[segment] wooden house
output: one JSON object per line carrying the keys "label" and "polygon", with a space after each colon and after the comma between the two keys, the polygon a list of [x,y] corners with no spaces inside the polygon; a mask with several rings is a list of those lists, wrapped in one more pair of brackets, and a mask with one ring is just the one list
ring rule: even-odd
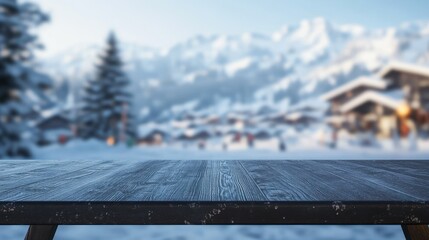
{"label": "wooden house", "polygon": [[401,129],[404,119],[411,119],[417,128],[429,123],[419,122],[419,119],[427,119],[429,104],[429,69],[427,68],[405,64],[396,63],[389,65],[381,70],[377,76],[373,77],[362,77],[336,88],[321,97],[330,103],[327,113],[327,123],[336,129],[344,128],[352,133],[362,131],[371,131],[382,137],[390,137],[396,130]]}
{"label": "wooden house", "polygon": [[398,128],[398,123],[399,119],[396,113],[398,107],[403,105],[404,103],[402,91],[393,90],[384,92],[368,91],[363,93],[344,104],[340,108],[340,112],[345,116],[345,120],[342,125],[347,128],[351,132],[371,131],[383,137],[391,137],[392,131]]}
{"label": "wooden house", "polygon": [[37,123],[37,126],[40,130],[45,131],[53,130],[64,129],[69,130],[71,125],[71,124],[70,120],[66,117],[59,114],[57,114],[44,119],[43,119]]}
{"label": "wooden house", "polygon": [[143,135],[139,136],[138,140],[138,144],[141,145],[159,145],[163,143],[167,136],[167,134],[165,131],[158,129],[154,129]]}
{"label": "wooden house", "polygon": [[401,89],[404,93],[407,103],[409,103],[411,108],[416,109],[421,109],[429,112],[429,68],[413,65],[401,63],[392,63],[380,71],[379,76],[384,79],[388,84],[390,89]]}
{"label": "wooden house", "polygon": [[69,118],[65,116],[61,113],[53,113],[48,116],[45,116],[39,121],[35,125],[38,130],[38,135],[37,144],[41,146],[48,145],[52,143],[58,142],[63,143],[69,139],[73,137],[72,127],[72,123]]}
{"label": "wooden house", "polygon": [[166,140],[169,140],[173,130],[172,128],[169,128],[164,125],[156,123],[150,122],[151,123],[147,123],[139,125],[137,129],[137,141],[139,145],[159,145],[163,144]]}
{"label": "wooden house", "polygon": [[[342,116],[342,113],[340,109],[342,105],[359,95],[367,91],[372,90],[383,90],[387,88],[387,82],[377,78],[369,77],[361,77],[354,80],[336,88],[322,96],[322,98],[330,103],[327,113],[330,116]],[[341,119],[340,122],[341,122],[346,119]]]}
{"label": "wooden house", "polygon": [[210,139],[211,133],[206,129],[203,128],[199,129],[188,129],[181,133],[177,138],[179,140],[193,141],[198,140],[207,140],[209,137]]}
{"label": "wooden house", "polygon": [[217,125],[221,124],[221,120],[219,116],[212,115],[214,116],[210,116],[205,119],[204,120],[205,124],[208,125]]}
{"label": "wooden house", "polygon": [[282,113],[272,117],[267,120],[273,124],[273,126],[286,124],[284,125],[291,125],[297,127],[306,127],[318,121],[318,117],[312,115],[316,115],[311,112],[307,112],[293,111],[295,112],[286,113]]}
{"label": "wooden house", "polygon": [[293,113],[289,113],[286,117],[286,123],[299,127],[300,126],[306,127],[307,126],[318,121],[317,117],[313,116],[309,113],[299,112],[291,112]]}

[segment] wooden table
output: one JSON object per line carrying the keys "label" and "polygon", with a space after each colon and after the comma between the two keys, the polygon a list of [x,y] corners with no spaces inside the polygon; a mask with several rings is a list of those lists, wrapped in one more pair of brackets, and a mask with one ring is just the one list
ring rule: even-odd
{"label": "wooden table", "polygon": [[395,224],[402,225],[406,238],[414,240],[429,239],[429,161],[290,161],[201,161],[197,160],[179,161],[4,161],[0,162],[0,224],[25,224],[30,226],[26,240],[45,240],[53,238],[57,225],[66,224]]}

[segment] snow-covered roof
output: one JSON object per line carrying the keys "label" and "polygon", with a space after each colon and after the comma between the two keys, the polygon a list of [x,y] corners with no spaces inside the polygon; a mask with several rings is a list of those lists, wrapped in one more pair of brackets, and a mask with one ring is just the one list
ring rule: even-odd
{"label": "snow-covered roof", "polygon": [[294,112],[292,113],[287,115],[286,118],[288,120],[292,121],[296,121],[298,120],[304,116],[303,113],[299,112]]}
{"label": "snow-covered roof", "polygon": [[290,106],[289,107],[287,110],[289,111],[287,112],[300,111],[313,111],[311,110],[317,111],[324,112],[328,106],[329,105],[325,102],[327,101],[320,101],[319,99],[315,98],[307,98],[309,99],[302,100],[297,103]]}
{"label": "snow-covered roof", "polygon": [[169,130],[168,126],[151,122],[149,123],[139,125],[137,129],[138,135],[140,137],[145,137],[147,136],[154,131],[160,131],[165,133],[170,131]]}
{"label": "snow-covered roof", "polygon": [[389,73],[392,71],[396,71],[413,73],[429,77],[429,68],[424,66],[416,65],[400,62],[392,62],[378,73],[378,77],[383,78]]}
{"label": "snow-covered roof", "polygon": [[345,118],[343,115],[332,115],[334,116],[330,116],[326,117],[325,121],[328,123],[339,124],[343,122],[344,122]]}
{"label": "snow-covered roof", "polygon": [[55,108],[46,109],[41,111],[40,114],[44,119],[49,118],[53,116],[57,115],[61,113],[61,109],[57,108],[59,107],[53,107]]}
{"label": "snow-covered roof", "polygon": [[382,80],[379,78],[368,76],[363,76],[365,77],[360,77],[347,83],[342,85],[323,95],[322,96],[322,100],[323,98],[326,102],[327,101],[341,94],[360,86],[366,86],[378,89],[385,89],[387,86],[387,82]]}
{"label": "snow-covered roof", "polygon": [[289,113],[285,118],[288,120],[292,121],[296,121],[303,118],[309,118],[318,119],[322,117],[323,116],[323,112],[319,111],[307,112],[303,112],[297,111],[295,112]]}
{"label": "snow-covered roof", "polygon": [[371,101],[379,103],[383,105],[392,109],[396,109],[398,106],[404,102],[404,98],[403,93],[401,90],[395,90],[393,91],[385,92],[367,91],[361,94],[348,102],[342,106],[341,105],[340,111],[343,112],[347,112],[359,106],[364,103]]}

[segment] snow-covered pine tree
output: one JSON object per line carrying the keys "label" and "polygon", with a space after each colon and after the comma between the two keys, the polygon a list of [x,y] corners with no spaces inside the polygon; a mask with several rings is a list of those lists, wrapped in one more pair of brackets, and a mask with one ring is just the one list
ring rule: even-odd
{"label": "snow-covered pine tree", "polygon": [[107,40],[107,46],[105,50],[101,55],[97,67],[94,80],[89,80],[83,97],[84,105],[82,109],[81,119],[80,134],[83,138],[97,138],[103,140],[113,138],[115,143],[119,141],[123,141],[135,137],[135,130],[133,122],[133,118],[131,112],[131,95],[128,88],[130,84],[129,79],[123,70],[123,63],[120,57],[120,52],[115,34],[111,33]]}
{"label": "snow-covered pine tree", "polygon": [[1,0],[0,3],[0,158],[6,157],[11,158],[31,157],[31,153],[27,144],[31,135],[31,130],[28,126],[27,116],[33,111],[37,104],[47,100],[44,91],[51,86],[51,80],[46,76],[37,72],[32,68],[33,50],[42,47],[38,44],[36,36],[30,30],[48,21],[48,16],[41,11],[37,5],[29,2],[25,2],[21,3],[16,0]]}
{"label": "snow-covered pine tree", "polygon": [[79,136],[85,139],[94,138],[102,138],[102,136],[98,136],[98,122],[101,118],[101,104],[100,100],[101,96],[101,82],[97,80],[93,79],[88,79],[86,85],[84,89],[82,100],[83,104],[78,115],[78,132]]}

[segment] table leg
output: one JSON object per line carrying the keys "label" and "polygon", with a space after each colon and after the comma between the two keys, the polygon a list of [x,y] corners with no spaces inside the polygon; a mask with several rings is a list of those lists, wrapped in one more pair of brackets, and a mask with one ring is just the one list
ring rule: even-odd
{"label": "table leg", "polygon": [[405,236],[406,240],[428,240],[429,238],[429,230],[428,225],[401,225]]}
{"label": "table leg", "polygon": [[53,240],[57,227],[57,225],[30,225],[26,235],[25,240]]}

